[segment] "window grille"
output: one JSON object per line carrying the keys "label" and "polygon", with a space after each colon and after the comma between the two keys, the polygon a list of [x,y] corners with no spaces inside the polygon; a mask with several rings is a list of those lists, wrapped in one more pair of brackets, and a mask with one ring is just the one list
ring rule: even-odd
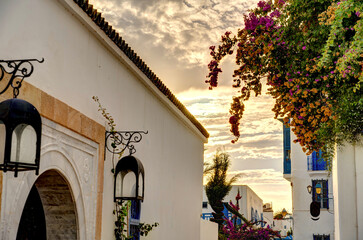
{"label": "window grille", "polygon": [[313,240],[330,240],[330,235],[327,235],[323,234],[325,235],[315,234],[313,236]]}
{"label": "window grille", "polygon": [[[328,193],[329,195],[328,186],[328,180],[312,180],[312,200],[318,202],[320,202],[321,208],[325,209],[329,209],[329,202]],[[322,190],[321,189],[321,194],[317,194],[316,191],[316,186],[319,182],[320,183]]]}

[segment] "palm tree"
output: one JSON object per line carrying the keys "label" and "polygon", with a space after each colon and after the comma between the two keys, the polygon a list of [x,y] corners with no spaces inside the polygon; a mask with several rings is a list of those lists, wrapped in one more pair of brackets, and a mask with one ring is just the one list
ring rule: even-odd
{"label": "palm tree", "polygon": [[208,180],[205,189],[206,193],[209,203],[212,208],[214,212],[212,213],[213,217],[210,220],[217,223],[220,231],[222,229],[223,219],[223,208],[224,210],[223,200],[228,193],[231,189],[233,183],[238,179],[237,175],[228,180],[227,179],[227,172],[230,165],[230,155],[225,152],[222,152],[218,149],[215,155],[211,164],[205,164],[204,175],[208,176]]}

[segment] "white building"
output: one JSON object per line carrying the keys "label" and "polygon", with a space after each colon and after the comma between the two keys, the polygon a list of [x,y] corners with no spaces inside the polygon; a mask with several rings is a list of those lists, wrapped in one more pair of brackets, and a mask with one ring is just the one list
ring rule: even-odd
{"label": "white building", "polygon": [[[42,117],[42,137],[39,175],[29,172],[20,172],[16,179],[13,172],[0,173],[0,240],[22,239],[34,235],[37,231],[48,239],[114,239],[115,218],[113,196],[114,182],[112,154],[105,150],[105,138],[106,122],[98,110],[97,104],[92,100],[92,96],[98,96],[103,105],[115,120],[117,131],[148,131],[136,148],[135,156],[142,161],[145,172],[145,197],[141,205],[141,222],[152,223],[157,221],[160,225],[147,235],[147,239],[170,240],[200,239],[203,166],[204,145],[207,141],[208,134],[201,124],[194,118],[161,81],[92,6],[82,0],[1,0],[0,5],[1,32],[0,37],[0,59],[12,60],[19,59],[45,59],[44,63],[34,63],[34,73],[24,81],[18,98],[24,99],[36,107]],[[39,210],[36,215],[22,212],[27,202],[32,206],[32,200],[38,209],[43,209],[44,213]],[[23,221],[31,221],[33,216],[43,220],[43,224],[21,225]],[[0,96],[3,100],[13,97],[10,89]],[[28,198],[32,188],[38,197]]]}
{"label": "white building", "polygon": [[[284,126],[283,135],[284,157],[283,162],[284,174],[284,178],[291,182],[292,192],[293,231],[294,239],[298,240],[319,239],[319,240],[334,239],[334,210],[333,189],[333,184],[331,175],[327,170],[326,162],[319,160],[318,154],[314,153],[308,156],[302,151],[301,145],[292,143],[295,137],[289,127]],[[313,200],[317,201],[321,203],[320,214],[319,218],[312,218],[310,211],[310,205]],[[316,194],[316,187],[318,183],[321,185],[322,193],[320,196]],[[312,193],[308,193],[307,186],[312,186]]]}
{"label": "white building", "polygon": [[287,237],[288,233],[292,231],[293,227],[293,219],[292,214],[290,214],[286,212],[286,215],[281,219],[274,219],[274,213],[272,207],[272,203],[265,203],[263,207],[263,212],[264,220],[266,223],[266,225],[268,225],[274,230],[279,232],[282,237]]}
{"label": "white building", "polygon": [[[231,190],[228,195],[224,198],[223,202],[229,203],[231,200],[236,206],[236,197],[239,191],[241,198],[238,202],[240,208],[239,212],[248,220],[257,221],[263,220],[263,201],[249,186],[245,185],[233,185]],[[203,201],[202,218],[207,220],[211,218],[213,210],[212,209],[208,202],[208,200],[205,191],[204,187],[203,196]],[[233,215],[225,209],[224,212],[226,216],[230,217]]]}
{"label": "white building", "polygon": [[352,240],[358,240],[363,239],[363,141],[356,145],[346,144],[342,147],[337,147],[337,149],[333,163],[333,169],[332,173],[334,181],[334,200],[335,222],[335,240],[343,240],[347,239]]}
{"label": "white building", "polygon": [[265,203],[263,206],[263,216],[264,220],[266,223],[266,225],[269,225],[272,229],[274,225],[274,213],[272,207],[272,203]]}
{"label": "white building", "polygon": [[285,237],[289,235],[287,234],[292,231],[293,227],[293,218],[291,214],[287,214],[284,218],[280,219],[274,219],[273,221],[273,225],[272,229],[279,232],[280,233],[281,237]]}

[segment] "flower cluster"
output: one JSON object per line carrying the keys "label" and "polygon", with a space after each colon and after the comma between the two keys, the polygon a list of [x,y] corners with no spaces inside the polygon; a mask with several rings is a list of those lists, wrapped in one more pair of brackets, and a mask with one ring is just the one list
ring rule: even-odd
{"label": "flower cluster", "polygon": [[232,240],[248,239],[251,240],[272,240],[276,238],[274,237],[280,237],[280,235],[275,231],[271,229],[269,225],[268,224],[266,228],[257,228],[253,225],[245,223],[245,224],[238,226],[235,227],[232,222],[233,221],[227,220],[226,219],[226,224],[223,229],[224,234],[227,236],[227,239]]}
{"label": "flower cluster", "polygon": [[234,72],[233,87],[240,88],[240,95],[233,97],[230,112],[231,131],[236,138],[234,142],[240,137],[239,126],[243,115],[244,107],[243,101],[249,100],[252,93],[256,96],[260,94],[262,86],[261,79],[267,77],[268,92],[275,100],[275,105],[273,109],[276,118],[283,118],[286,124],[289,124],[297,137],[296,142],[299,142],[307,153],[320,149],[325,146],[331,147],[335,144],[346,140],[357,141],[363,132],[363,102],[360,98],[363,94],[363,47],[363,23],[360,16],[363,9],[363,2],[356,0],[347,0],[333,3],[329,0],[318,1],[289,0],[287,5],[283,0],[266,1],[260,1],[255,9],[251,10],[249,14],[244,16],[245,22],[245,27],[239,30],[235,37],[222,37],[222,43],[217,50],[213,47],[213,51],[209,79],[211,88],[217,86],[218,75],[221,71],[218,67],[219,62],[236,46],[236,60],[237,68]]}
{"label": "flower cluster", "polygon": [[[238,201],[242,198],[238,192],[236,198],[236,205],[233,204],[232,201],[228,204],[226,206],[233,214],[232,220],[226,218],[224,219],[225,223],[222,229],[223,233],[228,240],[238,240],[242,239],[257,240],[271,240],[276,238],[274,237],[280,237],[280,234],[276,231],[272,230],[268,224],[265,228],[256,226],[261,222],[253,222],[249,221],[239,214],[238,210],[240,209],[238,205]],[[240,217],[242,221],[243,219],[244,224],[237,224],[236,218]]]}

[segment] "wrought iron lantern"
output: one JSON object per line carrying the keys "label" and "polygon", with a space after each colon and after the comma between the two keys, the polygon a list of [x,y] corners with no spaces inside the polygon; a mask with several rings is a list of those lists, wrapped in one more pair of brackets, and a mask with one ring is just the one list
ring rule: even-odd
{"label": "wrought iron lantern", "polygon": [[144,169],[143,165],[140,160],[131,155],[136,152],[134,144],[139,143],[142,139],[142,134],[148,134],[148,132],[140,131],[114,131],[110,132],[106,131],[106,136],[105,143],[106,149],[114,155],[118,154],[122,155],[127,148],[129,151],[129,156],[124,157],[119,160],[114,171],[114,202],[118,203],[122,203],[123,200],[139,200],[143,201],[144,197]]}
{"label": "wrought iron lantern", "polygon": [[39,171],[40,147],[41,139],[41,118],[39,113],[35,107],[27,101],[15,98],[4,101],[0,103],[0,167],[4,172],[9,171],[14,171],[16,178],[18,171],[35,170],[37,175]]}
{"label": "wrought iron lantern", "polygon": [[312,186],[310,185],[308,185],[307,188],[308,193],[311,194],[312,190]]}
{"label": "wrought iron lantern", "polygon": [[139,160],[133,156],[129,155],[120,159],[117,164],[115,169],[114,196],[114,201],[116,202],[124,200],[139,200],[143,201],[144,197],[144,169],[143,165],[140,160]]}
{"label": "wrought iron lantern", "polygon": [[41,118],[39,113],[35,107],[25,100],[17,99],[23,80],[31,75],[34,69],[32,62],[36,61],[42,63],[44,59],[40,60],[34,59],[27,59],[23,60],[0,60],[0,81],[8,81],[0,91],[0,94],[4,93],[9,87],[13,87],[13,99],[6,100],[0,103],[0,170],[6,171],[13,171],[16,178],[19,171],[34,170],[37,176],[39,173],[39,166],[41,139]]}

